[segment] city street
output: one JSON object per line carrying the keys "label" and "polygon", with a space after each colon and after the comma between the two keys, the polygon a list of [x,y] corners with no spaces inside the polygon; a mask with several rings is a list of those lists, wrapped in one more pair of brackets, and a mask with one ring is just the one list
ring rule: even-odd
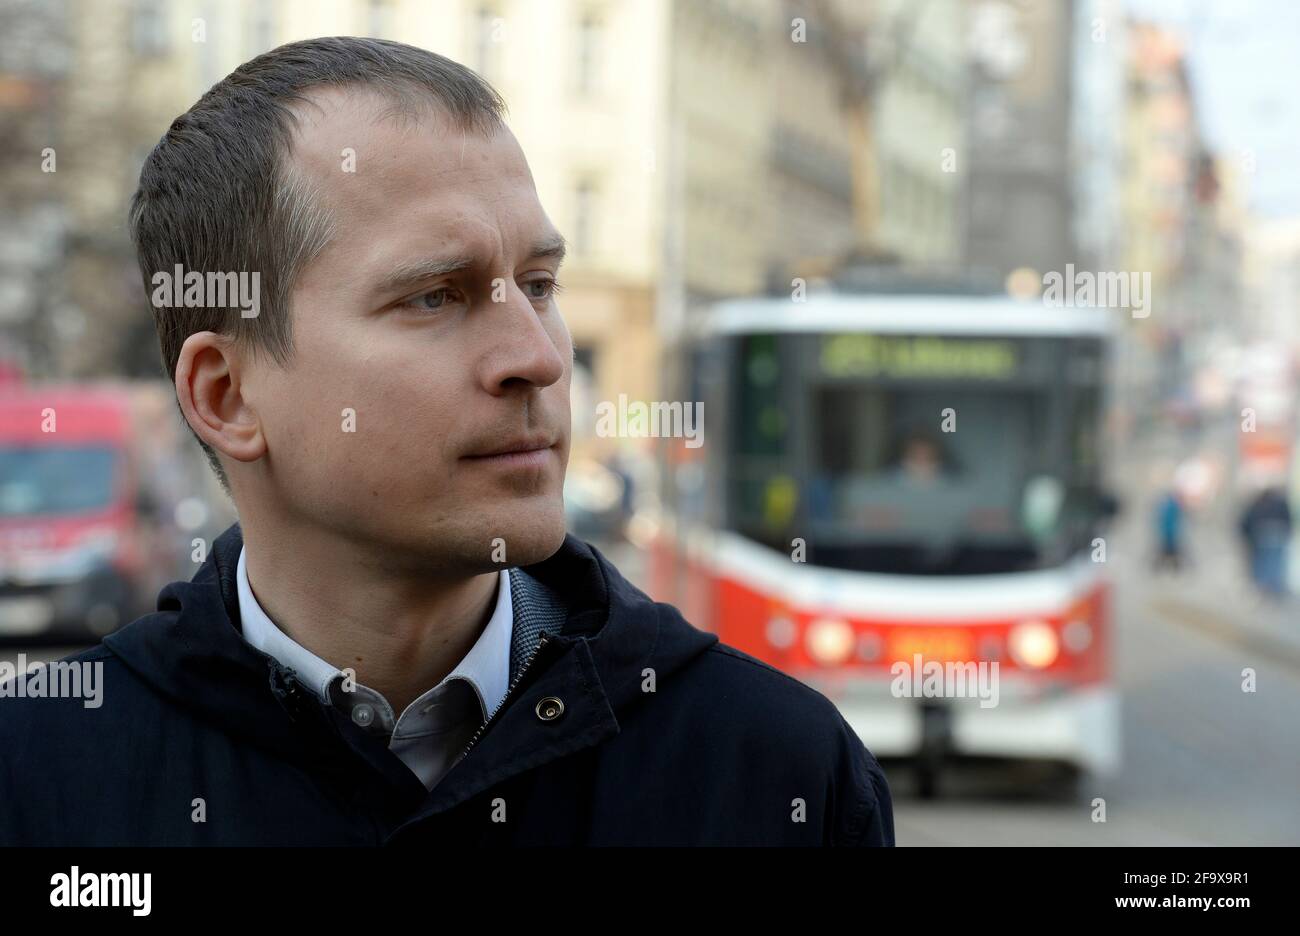
{"label": "city street", "polygon": [[[925,803],[909,796],[907,771],[896,772],[896,819],[900,844],[1256,845],[1300,843],[1300,735],[1294,719],[1300,708],[1300,605],[1270,606],[1258,599],[1244,572],[1235,537],[1230,499],[1209,507],[1191,523],[1188,567],[1179,572],[1151,572],[1153,496],[1148,486],[1152,465],[1168,459],[1182,449],[1176,441],[1164,436],[1141,451],[1129,451],[1117,470],[1124,509],[1108,541],[1108,562],[1114,582],[1117,682],[1122,694],[1123,765],[1115,778],[1083,780],[1074,800],[1028,798],[1003,775],[951,778],[945,799]],[[1241,688],[1244,668],[1255,669],[1258,692],[1245,694]],[[1222,430],[1209,448],[1229,453],[1235,440]],[[1106,823],[1092,821],[1094,797],[1105,799]]]}
{"label": "city street", "polygon": [[[1128,523],[1111,556],[1116,576],[1117,672],[1123,707],[1123,767],[1111,780],[1083,782],[1077,802],[1025,800],[1013,792],[992,793],[979,787],[936,802],[922,802],[907,796],[905,776],[897,781],[896,818],[899,844],[1099,845],[1294,844],[1300,841],[1300,737],[1294,715],[1300,708],[1300,655],[1256,638],[1250,630],[1251,602],[1240,600],[1236,617],[1190,600],[1184,580],[1150,580],[1145,555],[1130,551],[1139,538]],[[1230,569],[1237,559],[1225,550],[1200,557],[1206,569]],[[1258,693],[1241,692],[1241,671],[1250,666],[1257,672]],[[1106,799],[1106,823],[1092,822],[1092,797]],[[1239,582],[1234,593],[1239,599],[1246,591]]]}
{"label": "city street", "polygon": [[[1073,799],[1042,785],[1032,767],[958,767],[945,776],[942,798],[924,802],[914,795],[912,774],[907,762],[888,762],[899,845],[1117,845],[1300,844],[1300,735],[1294,716],[1300,709],[1300,615],[1295,604],[1280,609],[1259,603],[1244,576],[1227,517],[1209,515],[1196,524],[1189,568],[1178,574],[1150,572],[1149,493],[1140,489],[1148,458],[1122,469],[1135,485],[1123,494],[1127,505],[1109,540],[1108,558],[1115,586],[1116,676],[1122,695],[1123,766],[1116,777],[1082,780]],[[633,577],[639,574],[638,556],[627,546],[607,549],[612,560]],[[1258,692],[1242,693],[1242,670],[1256,671]],[[1105,799],[1105,823],[1092,821],[1094,797]]]}

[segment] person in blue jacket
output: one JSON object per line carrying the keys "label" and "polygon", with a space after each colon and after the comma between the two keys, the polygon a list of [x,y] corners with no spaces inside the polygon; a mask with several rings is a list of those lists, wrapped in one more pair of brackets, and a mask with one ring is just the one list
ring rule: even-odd
{"label": "person in blue jacket", "polygon": [[1155,568],[1162,569],[1181,570],[1185,561],[1184,536],[1186,513],[1182,500],[1176,491],[1171,489],[1164,492],[1158,501],[1155,516],[1158,549],[1155,559]]}

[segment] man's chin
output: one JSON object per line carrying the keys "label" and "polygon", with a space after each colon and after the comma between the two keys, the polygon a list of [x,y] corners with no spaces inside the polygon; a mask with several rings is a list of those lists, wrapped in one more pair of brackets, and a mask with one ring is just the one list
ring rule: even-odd
{"label": "man's chin", "polygon": [[484,538],[484,548],[490,563],[497,566],[525,566],[543,561],[559,550],[565,538],[566,525],[562,501],[557,500],[554,504],[538,505],[515,505],[495,504],[485,512],[481,523],[475,524],[476,533]]}
{"label": "man's chin", "polygon": [[468,497],[455,504],[440,503],[429,508],[427,516],[420,516],[418,509],[384,516],[378,525],[371,525],[367,537],[378,549],[383,566],[390,569],[402,568],[413,574],[426,574],[431,571],[450,576],[481,574],[500,568],[533,565],[550,557],[561,548],[567,531],[562,498],[558,497],[483,502]]}

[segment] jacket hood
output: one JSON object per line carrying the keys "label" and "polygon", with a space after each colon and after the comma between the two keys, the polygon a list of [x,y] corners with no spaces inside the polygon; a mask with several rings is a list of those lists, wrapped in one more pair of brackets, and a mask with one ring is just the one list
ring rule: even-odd
{"label": "jacket hood", "polygon": [[[285,681],[290,671],[243,640],[236,582],[237,561],[244,541],[237,522],[217,538],[207,559],[190,582],[172,582],[159,593],[157,609],[104,639],[104,645],[136,676],[172,702],[233,735],[287,754],[312,756],[320,742],[299,729],[303,707],[323,710],[309,713],[311,718],[331,720],[320,705]],[[643,699],[642,684],[648,668],[660,682],[717,642],[717,636],[691,627],[674,607],[655,602],[628,582],[596,548],[568,534],[559,550],[549,558],[522,570],[545,585],[564,603],[564,621],[555,642],[584,645],[582,657],[596,672],[607,718],[617,731],[616,712]]]}

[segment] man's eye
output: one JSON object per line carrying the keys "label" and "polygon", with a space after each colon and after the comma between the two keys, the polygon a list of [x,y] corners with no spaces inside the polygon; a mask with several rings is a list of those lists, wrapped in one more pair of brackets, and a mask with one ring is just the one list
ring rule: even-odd
{"label": "man's eye", "polygon": [[531,299],[547,299],[562,288],[556,280],[548,278],[527,281],[524,285],[524,292]]}
{"label": "man's eye", "polygon": [[420,311],[436,311],[454,302],[457,294],[455,290],[449,287],[440,287],[440,288],[415,296],[400,304]]}

